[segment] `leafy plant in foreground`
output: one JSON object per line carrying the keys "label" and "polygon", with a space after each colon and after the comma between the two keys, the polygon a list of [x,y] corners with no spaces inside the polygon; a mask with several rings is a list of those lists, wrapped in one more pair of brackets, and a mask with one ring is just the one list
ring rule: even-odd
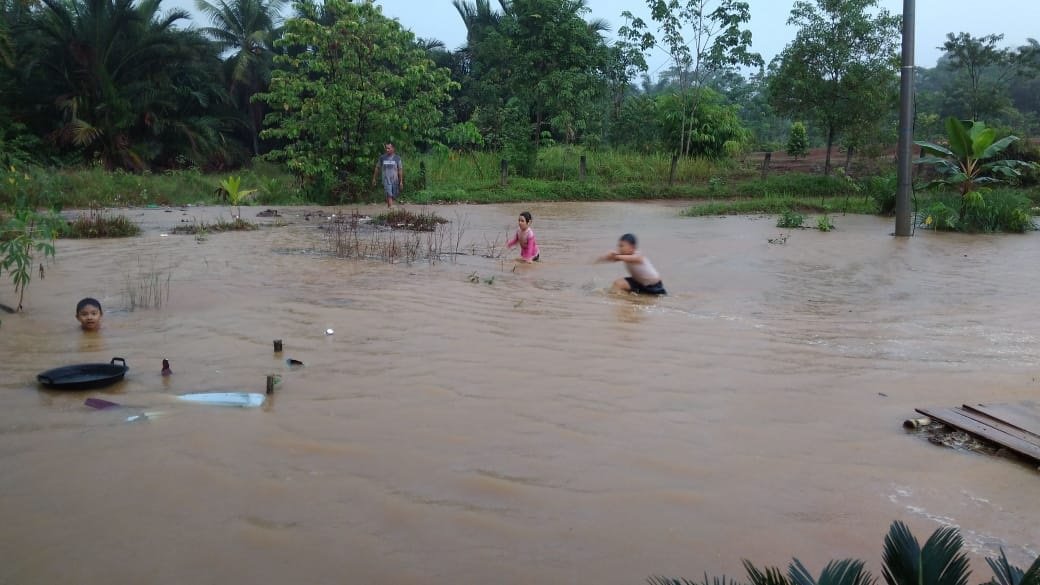
{"label": "leafy plant in foreground", "polygon": [[[0,223],[0,275],[6,272],[13,281],[18,298],[17,311],[22,311],[25,292],[31,281],[37,255],[42,254],[44,258],[55,256],[54,241],[61,226],[61,219],[55,214],[43,214],[22,200],[9,211],[10,215]],[[42,279],[44,273],[42,261],[39,270]]]}
{"label": "leafy plant in foreground", "polygon": [[818,218],[817,223],[817,229],[822,232],[828,232],[834,230],[834,225],[828,215],[823,215]]}
{"label": "leafy plant in foreground", "polygon": [[[897,521],[892,524],[884,541],[883,560],[883,575],[886,585],[967,585],[970,577],[970,565],[964,550],[964,543],[956,527],[944,527],[936,530],[922,546],[904,523]],[[749,561],[744,561],[748,584],[753,585],[874,585],[877,581],[865,567],[863,561],[852,559],[832,561],[826,565],[817,580],[798,559],[792,559],[786,574],[776,567],[758,568]],[[986,585],[1040,585],[1040,556],[1026,571],[1011,565],[1002,548],[998,559],[988,558],[987,562],[996,576]],[[650,585],[743,585],[739,582],[723,577],[710,581],[706,575],[700,584],[688,580],[653,576],[647,580]]]}

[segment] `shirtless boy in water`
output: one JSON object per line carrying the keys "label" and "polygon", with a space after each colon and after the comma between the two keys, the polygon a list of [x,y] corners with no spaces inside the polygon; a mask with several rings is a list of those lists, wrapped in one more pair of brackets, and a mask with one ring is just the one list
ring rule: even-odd
{"label": "shirtless boy in water", "polygon": [[598,260],[602,262],[624,262],[630,276],[617,279],[613,284],[613,290],[621,292],[630,292],[639,294],[660,295],[667,295],[659,274],[648,259],[637,250],[637,238],[632,234],[624,234],[619,240],[617,250],[608,253]]}
{"label": "shirtless boy in water", "polygon": [[100,330],[103,313],[100,302],[93,298],[88,297],[81,300],[76,307],[76,317],[84,331],[95,331]]}

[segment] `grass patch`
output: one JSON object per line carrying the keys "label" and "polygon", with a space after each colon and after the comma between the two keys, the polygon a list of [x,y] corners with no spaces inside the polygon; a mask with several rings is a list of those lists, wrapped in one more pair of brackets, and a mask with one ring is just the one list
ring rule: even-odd
{"label": "grass patch", "polygon": [[174,227],[171,233],[183,235],[204,235],[208,233],[214,233],[234,231],[252,231],[258,229],[259,225],[239,218],[235,218],[229,221],[221,218],[211,224],[204,221],[198,221]]}
{"label": "grass patch", "polygon": [[762,198],[715,201],[693,205],[682,212],[684,216],[694,217],[732,215],[748,215],[757,214],[780,215],[790,211],[814,213],[837,213],[874,214],[878,212],[876,202],[872,199],[868,200],[861,197],[834,197],[826,198],[782,197],[771,196]]}
{"label": "grass patch", "polygon": [[424,210],[417,213],[412,212],[402,208],[397,208],[374,217],[372,221],[374,225],[396,228],[401,228],[416,231],[422,231],[427,232],[436,230],[438,225],[448,223],[448,220],[433,213]]}
{"label": "grass patch", "polygon": [[61,233],[61,237],[72,239],[132,237],[140,234],[140,227],[128,218],[122,215],[112,215],[102,208],[97,206],[92,206],[87,212],[79,215],[69,223]]}

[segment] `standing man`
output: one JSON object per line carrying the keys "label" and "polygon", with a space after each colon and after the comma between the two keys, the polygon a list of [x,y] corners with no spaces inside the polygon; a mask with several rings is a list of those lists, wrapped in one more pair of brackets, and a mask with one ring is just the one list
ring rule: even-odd
{"label": "standing man", "polygon": [[381,172],[383,185],[386,197],[387,208],[392,208],[393,200],[403,191],[404,175],[402,161],[399,155],[396,154],[395,147],[391,142],[385,145],[385,153],[378,160],[374,170],[372,182],[373,188]]}

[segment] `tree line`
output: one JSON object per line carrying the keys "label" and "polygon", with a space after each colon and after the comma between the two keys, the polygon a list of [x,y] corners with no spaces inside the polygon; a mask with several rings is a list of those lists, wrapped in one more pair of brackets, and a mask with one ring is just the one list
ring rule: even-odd
{"label": "tree line", "polygon": [[[217,170],[239,166],[258,156],[283,162],[302,180],[322,190],[358,189],[381,142],[391,139],[406,149],[497,150],[522,174],[534,165],[539,147],[555,144],[721,158],[756,150],[782,150],[793,123],[805,123],[810,144],[827,147],[827,173],[835,150],[882,152],[895,142],[900,18],[878,7],[878,0],[808,0],[796,2],[788,20],[798,32],[784,50],[768,63],[752,49],[750,3],[733,0],[646,0],[650,19],[622,13],[616,30],[591,16],[586,0],[454,0],[454,8],[466,28],[466,43],[457,49],[416,37],[369,0],[299,0],[288,7],[283,0],[196,0],[205,23],[194,23],[186,11],[164,11],[160,0],[0,0],[0,160],[60,165],[94,165],[131,171],[189,168]],[[941,132],[945,117],[987,121],[990,125],[1028,135],[1040,128],[1040,45],[1034,39],[1019,48],[1006,48],[1001,35],[949,34],[937,66],[918,71],[917,132],[927,139]],[[652,50],[663,50],[670,62],[662,71],[649,71],[645,56]]]}

